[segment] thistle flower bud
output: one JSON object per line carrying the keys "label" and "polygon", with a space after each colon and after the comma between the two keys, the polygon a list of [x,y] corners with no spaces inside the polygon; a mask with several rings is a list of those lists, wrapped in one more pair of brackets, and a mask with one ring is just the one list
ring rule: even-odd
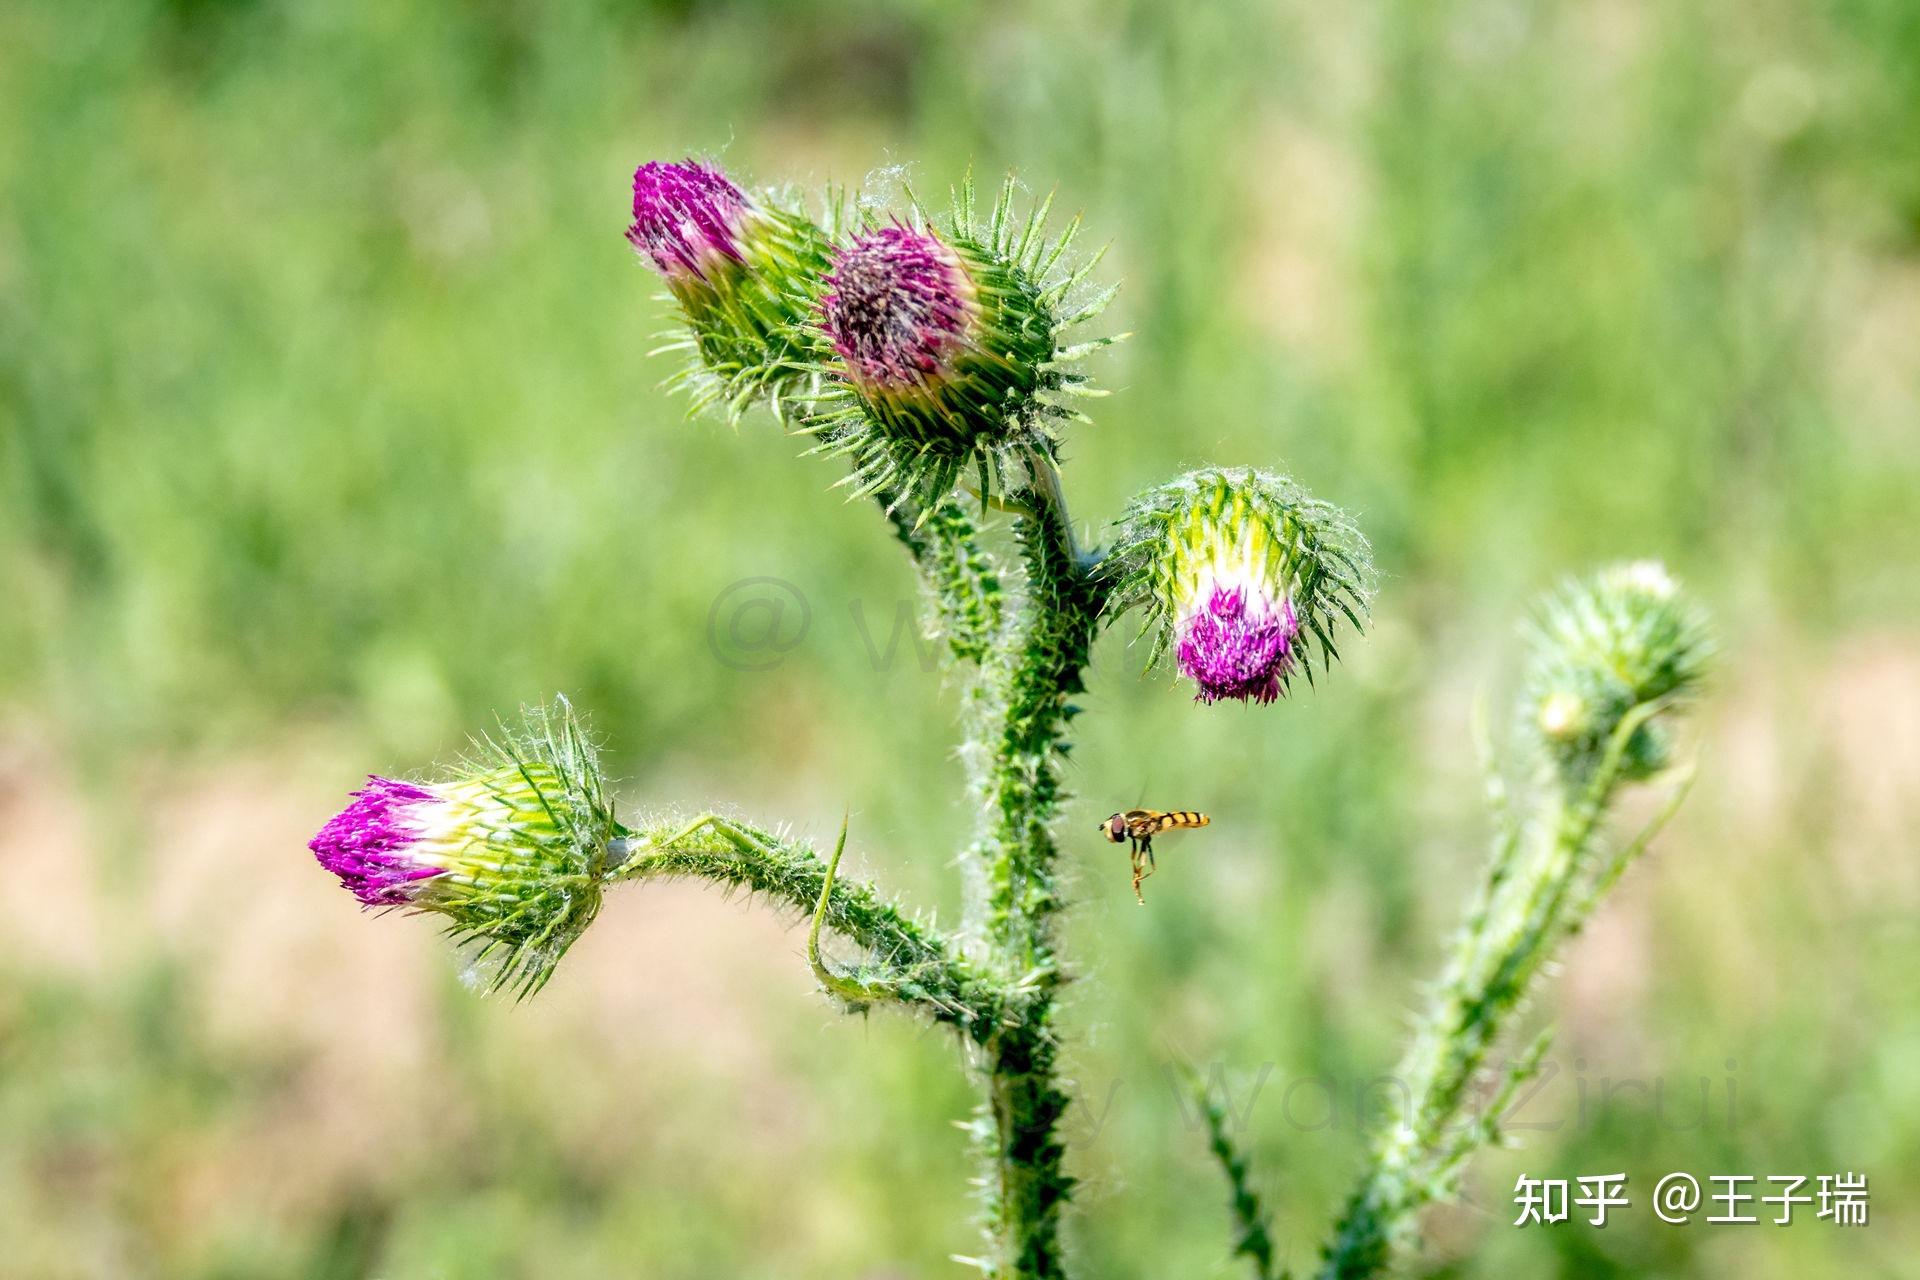
{"label": "thistle flower bud", "polygon": [[826,264],[827,236],[815,223],[771,197],[751,197],[717,168],[691,159],[678,163],[652,161],[637,168],[633,181],[633,220],[625,235],[640,255],[663,278],[686,323],[689,332],[670,345],[688,347],[694,359],[678,379],[694,388],[695,409],[719,402],[734,416],[763,397],[784,417],[788,400],[811,382],[816,347],[808,326]]}
{"label": "thistle flower bud", "polygon": [[1050,243],[1041,236],[1048,209],[1043,203],[1021,224],[1009,217],[1013,186],[1008,183],[985,226],[975,225],[971,185],[961,188],[948,226],[936,230],[916,208],[914,221],[872,226],[854,235],[834,252],[818,309],[819,333],[832,354],[823,371],[835,380],[810,428],[822,437],[824,450],[851,456],[860,493],[883,490],[928,502],[950,490],[964,472],[974,470],[984,491],[1004,484],[1002,469],[1023,450],[1053,455],[1058,420],[1078,416],[1065,406],[1068,398],[1089,393],[1072,363],[1106,342],[1062,346],[1062,332],[1100,312],[1108,294],[1070,310],[1066,298],[1094,266],[1057,270],[1076,232],[1078,221]]}
{"label": "thistle flower bud", "polygon": [[442,781],[417,783],[374,776],[308,845],[321,864],[365,905],[441,914],[455,939],[475,946],[475,961],[488,967],[490,989],[513,985],[525,996],[545,984],[563,953],[593,919],[599,909],[610,844],[618,831],[592,752],[563,703],[557,716],[535,713],[527,734],[484,746],[481,756]]}
{"label": "thistle flower bud", "polygon": [[[1623,720],[1639,706],[1671,703],[1689,695],[1704,677],[1712,646],[1706,621],[1659,562],[1643,561],[1614,566],[1567,586],[1548,599],[1530,630],[1532,654],[1522,706],[1524,721],[1564,776],[1581,778],[1598,761]],[[1667,728],[1651,717],[1634,729],[1623,746],[1623,770],[1628,778],[1646,777],[1666,766],[1671,753]]]}
{"label": "thistle flower bud", "polygon": [[1125,515],[1109,562],[1116,566],[1114,612],[1142,604],[1148,611],[1147,628],[1159,627],[1153,654],[1172,649],[1179,672],[1195,682],[1197,700],[1208,704],[1225,698],[1268,704],[1284,693],[1296,672],[1312,679],[1313,650],[1318,649],[1323,672],[1338,655],[1333,636],[1340,617],[1362,631],[1373,580],[1369,545],[1342,510],[1313,499],[1289,479],[1249,469],[1232,472],[1212,469],[1195,472],[1137,498]]}

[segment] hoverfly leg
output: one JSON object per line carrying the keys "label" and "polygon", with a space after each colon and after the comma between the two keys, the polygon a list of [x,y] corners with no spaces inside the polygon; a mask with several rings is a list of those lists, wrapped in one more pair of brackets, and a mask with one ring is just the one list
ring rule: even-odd
{"label": "hoverfly leg", "polygon": [[1155,867],[1150,836],[1142,836],[1138,842],[1138,849],[1133,860],[1133,885],[1137,901],[1144,907],[1144,900],[1139,886],[1144,879],[1153,874]]}

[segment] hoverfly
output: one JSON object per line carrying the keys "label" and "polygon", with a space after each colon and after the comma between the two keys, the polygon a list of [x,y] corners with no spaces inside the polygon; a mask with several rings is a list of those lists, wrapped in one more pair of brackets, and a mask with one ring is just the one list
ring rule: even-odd
{"label": "hoverfly", "polygon": [[1159,811],[1144,809],[1132,809],[1122,813],[1116,812],[1099,825],[1108,841],[1117,844],[1130,841],[1130,856],[1133,889],[1140,904],[1145,905],[1140,890],[1141,881],[1156,869],[1151,840],[1155,835],[1171,829],[1205,827],[1211,822],[1207,814],[1191,811]]}

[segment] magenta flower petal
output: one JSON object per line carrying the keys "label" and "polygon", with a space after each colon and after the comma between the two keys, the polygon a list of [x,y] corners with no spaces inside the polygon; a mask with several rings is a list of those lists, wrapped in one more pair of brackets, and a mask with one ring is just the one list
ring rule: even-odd
{"label": "magenta flower petal", "polygon": [[1215,586],[1202,604],[1180,625],[1176,659],[1181,671],[1197,684],[1196,700],[1206,703],[1228,698],[1265,704],[1276,701],[1292,661],[1292,643],[1300,627],[1291,601],[1283,597],[1277,604],[1242,587],[1230,588]]}
{"label": "magenta flower petal", "polygon": [[739,229],[748,204],[745,195],[717,169],[691,160],[682,163],[650,162],[639,167],[633,177],[633,222],[626,234],[629,241],[664,275],[705,277],[716,259],[741,260]]}
{"label": "magenta flower petal", "polygon": [[438,802],[433,792],[415,784],[370,775],[368,785],[353,794],[353,803],[329,821],[309,845],[323,867],[337,876],[343,885],[367,905],[402,905],[413,899],[416,883],[442,874],[444,869],[414,861],[408,854],[418,838],[417,809]]}
{"label": "magenta flower petal", "polygon": [[824,329],[855,383],[873,389],[898,391],[946,374],[953,354],[966,343],[975,308],[972,283],[953,252],[931,233],[895,225],[864,234],[836,254],[821,306]]}

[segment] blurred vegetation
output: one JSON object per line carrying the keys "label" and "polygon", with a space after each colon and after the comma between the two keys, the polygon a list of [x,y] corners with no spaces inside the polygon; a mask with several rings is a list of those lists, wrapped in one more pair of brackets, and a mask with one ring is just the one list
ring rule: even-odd
{"label": "blurred vegetation", "polygon": [[[1920,10],[1907,0],[1608,0],[982,4],[856,0],[535,4],[438,0],[16,0],[0,11],[0,861],[13,927],[0,942],[0,1275],[30,1277],[938,1276],[971,1244],[956,1118],[971,1104],[947,1039],[891,1019],[845,1024],[808,996],[796,938],[696,895],[626,895],[535,1006],[476,1001],[422,926],[360,919],[299,847],[365,769],[418,769],[516,705],[564,689],[592,713],[636,805],[740,808],[818,832],[852,805],[855,845],[884,882],[953,911],[967,814],[951,754],[954,690],[889,636],[912,579],[878,520],[769,425],[684,422],[645,355],[665,314],[621,236],[633,165],[702,150],[762,182],[853,182],[902,162],[923,191],[1010,166],[1086,214],[1124,290],[1108,322],[1137,334],[1096,371],[1117,393],[1070,443],[1066,481],[1082,518],[1102,524],[1136,488],[1198,461],[1276,465],[1361,515],[1386,571],[1379,630],[1338,678],[1274,711],[1200,710],[1139,669],[1122,633],[1103,641],[1075,768],[1086,823],[1133,802],[1210,810],[1216,826],[1168,850],[1141,912],[1110,849],[1089,838],[1074,933],[1084,1204],[1072,1234],[1086,1276],[1221,1274],[1226,1198],[1166,1071],[1177,1054],[1232,1073],[1284,1256],[1304,1264],[1359,1165],[1354,1093],[1386,1068],[1484,839],[1466,727],[1476,692],[1505,690],[1514,616],[1537,587],[1601,559],[1660,554],[1716,607],[1729,648],[1695,801],[1567,964],[1559,1067],[1522,1151],[1489,1160],[1433,1231],[1445,1276],[1894,1274],[1920,1246],[1920,993],[1913,821],[1920,816]],[[1872,1175],[1872,1227],[1662,1227],[1643,1197],[1669,1171]],[[709,607],[730,582],[762,574],[793,583],[813,606],[808,638],[773,671],[733,671],[709,650]],[[1609,1229],[1508,1230],[1512,1178],[1627,1171],[1639,1196]],[[1738,1091],[1726,1123],[1696,1119],[1699,1080]],[[1607,1086],[1661,1076],[1678,1098]]]}

